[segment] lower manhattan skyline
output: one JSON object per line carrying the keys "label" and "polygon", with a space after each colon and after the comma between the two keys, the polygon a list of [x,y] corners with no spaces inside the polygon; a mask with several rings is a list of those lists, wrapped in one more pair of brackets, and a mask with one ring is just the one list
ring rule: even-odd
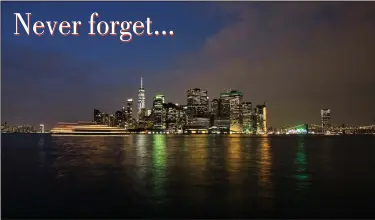
{"label": "lower manhattan skyline", "polygon": [[[186,104],[186,90],[196,88],[207,90],[210,101],[229,89],[243,92],[243,100],[251,102],[255,105],[267,103],[267,126],[279,127],[304,123],[320,124],[320,110],[327,108],[332,111],[332,124],[370,125],[375,123],[375,105],[373,98],[375,91],[375,19],[373,2],[238,2],[234,3],[220,2],[196,2],[192,3],[174,2],[167,3],[117,2],[101,3],[41,2],[34,4],[23,2],[3,2],[2,7],[2,120],[12,124],[45,124],[46,128],[51,128],[58,122],[92,121],[92,112],[94,108],[109,113],[113,113],[125,106],[128,99],[133,99],[133,113],[136,117],[138,102],[138,92],[142,76],[147,109],[151,109],[154,95],[163,94],[167,102]],[[168,28],[174,30],[174,37],[136,37],[129,45],[119,42],[117,37],[89,37],[84,32],[80,37],[44,36],[14,36],[15,12],[32,13],[35,20],[86,20],[95,10],[106,20],[144,19],[150,16],[156,29]]]}

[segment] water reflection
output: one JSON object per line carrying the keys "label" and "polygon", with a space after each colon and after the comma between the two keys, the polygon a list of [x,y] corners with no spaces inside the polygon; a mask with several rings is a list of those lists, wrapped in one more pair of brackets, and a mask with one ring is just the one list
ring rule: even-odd
{"label": "water reflection", "polygon": [[190,167],[191,175],[188,181],[192,181],[194,185],[204,185],[206,177],[205,173],[207,166],[207,158],[208,138],[205,136],[201,137],[192,137],[190,138],[189,157],[189,162],[188,166]]}
{"label": "water reflection", "polygon": [[227,161],[228,165],[229,181],[233,183],[237,183],[241,181],[240,177],[241,167],[241,140],[239,135],[230,135],[230,138],[228,138],[228,145],[227,149],[228,153],[228,159]]}
{"label": "water reflection", "polygon": [[272,166],[271,158],[270,147],[268,138],[261,138],[260,145],[260,154],[259,163],[260,167],[259,180],[259,185],[263,188],[269,188],[272,184],[270,179],[271,171],[271,164]]}
{"label": "water reflection", "polygon": [[298,149],[295,161],[297,168],[295,176],[295,178],[297,181],[297,190],[305,190],[309,188],[310,186],[310,176],[307,169],[307,162],[305,150],[304,141],[305,141],[303,137],[302,137],[298,139]]}
{"label": "water reflection", "polygon": [[167,179],[167,168],[166,141],[165,143],[166,136],[164,135],[153,135],[153,147],[152,152],[153,170],[152,174],[153,180],[153,191],[154,199],[155,199],[157,203],[164,203],[165,196],[166,192],[166,186],[165,186]]}
{"label": "water reflection", "polygon": [[272,174],[271,170],[272,164],[271,147],[269,141],[270,140],[266,137],[260,139],[259,148],[259,181],[258,183],[260,187],[259,195],[261,200],[261,209],[264,211],[268,211],[272,209],[273,205],[273,198],[274,194],[273,189],[273,184],[271,178],[271,174]]}
{"label": "water reflection", "polygon": [[146,135],[139,135],[137,136],[136,145],[136,167],[137,169],[136,174],[138,178],[138,183],[141,184],[142,184],[147,174],[148,161],[147,158],[148,158],[147,151],[147,141],[148,136]]}
{"label": "water reflection", "polygon": [[57,173],[56,178],[74,179],[77,178],[87,181],[93,181],[95,178],[102,177],[115,171],[114,167],[118,167],[122,160],[121,152],[122,148],[114,148],[110,146],[121,146],[122,138],[112,138],[96,136],[82,138],[80,137],[54,137],[53,142],[56,146],[57,154],[58,156],[55,161],[54,166]]}

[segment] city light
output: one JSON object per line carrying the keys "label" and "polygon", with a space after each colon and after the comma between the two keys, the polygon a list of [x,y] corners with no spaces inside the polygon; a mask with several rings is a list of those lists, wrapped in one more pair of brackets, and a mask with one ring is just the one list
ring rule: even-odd
{"label": "city light", "polygon": [[[229,90],[220,93],[218,98],[209,99],[208,95],[208,91],[200,88],[193,88],[186,91],[186,104],[166,102],[166,97],[162,94],[156,94],[153,99],[153,103],[151,109],[146,109],[145,98],[145,89],[143,83],[143,79],[141,76],[141,85],[138,91],[138,100],[137,117],[133,117],[133,98],[128,98],[125,104],[121,105],[121,109],[112,114],[105,113],[95,108],[92,122],[65,123],[59,123],[49,131],[54,134],[91,134],[96,135],[103,134],[107,135],[139,133],[146,134],[230,134],[265,135],[269,134],[276,135],[308,135],[375,134],[375,125],[361,126],[351,126],[347,125],[337,126],[331,126],[331,109],[321,109],[320,114],[321,125],[309,124],[304,124],[277,129],[268,127],[268,113],[266,104],[253,106],[253,102],[243,101],[243,93],[237,90]],[[1,126],[2,133],[14,132],[29,133],[45,133],[45,129],[44,124],[40,124],[38,130],[32,126],[26,125],[11,127],[5,122]]]}

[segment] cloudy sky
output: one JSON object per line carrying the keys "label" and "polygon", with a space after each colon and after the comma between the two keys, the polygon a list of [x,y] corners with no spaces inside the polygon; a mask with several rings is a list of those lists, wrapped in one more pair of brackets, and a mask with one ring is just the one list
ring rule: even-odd
{"label": "cloudy sky", "polygon": [[[142,75],[146,91],[147,107],[151,107],[152,97],[157,93],[163,93],[170,102],[186,103],[186,89],[198,87],[207,89],[211,100],[227,89],[238,89],[244,93],[244,100],[259,104],[266,101],[269,109],[268,125],[275,126],[291,125],[305,122],[318,124],[320,119],[320,108],[332,109],[332,120],[334,124],[375,124],[375,12],[375,2],[239,2],[235,3],[219,2],[165,2],[161,3],[139,2],[57,2],[2,2],[1,111],[2,120],[12,124],[35,124],[44,123],[49,127],[60,121],[92,120],[94,107],[106,112],[114,112],[122,107],[128,98],[136,98]],[[151,18],[154,30],[174,30],[175,37],[135,37],[131,43],[121,43],[118,37],[88,37],[88,21],[92,12],[98,12],[102,20],[136,21]],[[32,21],[43,20],[81,20],[83,24],[80,37],[68,36],[15,36],[15,12],[23,13],[32,12]]]}

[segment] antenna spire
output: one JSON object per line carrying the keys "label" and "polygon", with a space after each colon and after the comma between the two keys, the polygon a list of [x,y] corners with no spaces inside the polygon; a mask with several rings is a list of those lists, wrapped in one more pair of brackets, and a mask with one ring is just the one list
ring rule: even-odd
{"label": "antenna spire", "polygon": [[141,88],[143,88],[143,78],[141,76]]}

